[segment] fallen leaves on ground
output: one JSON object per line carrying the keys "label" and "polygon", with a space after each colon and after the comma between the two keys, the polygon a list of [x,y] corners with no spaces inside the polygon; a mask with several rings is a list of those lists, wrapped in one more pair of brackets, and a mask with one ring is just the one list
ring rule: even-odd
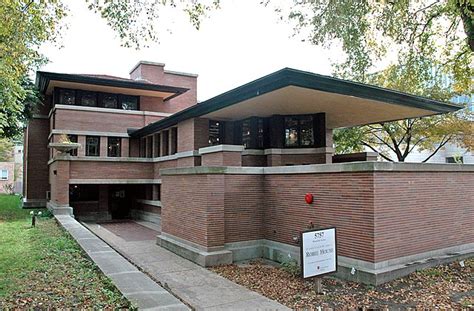
{"label": "fallen leaves on ground", "polygon": [[285,305],[293,309],[318,309],[318,307],[336,309],[375,309],[379,310],[406,309],[418,310],[437,309],[469,309],[474,308],[474,259],[465,260],[465,267],[461,267],[458,262],[416,272],[402,278],[377,286],[372,286],[326,277],[322,279],[324,295],[318,295],[315,291],[315,285],[314,281],[302,279],[287,272],[283,268],[267,264],[263,261],[258,260],[242,265],[235,264],[215,267],[211,270],[237,283]]}

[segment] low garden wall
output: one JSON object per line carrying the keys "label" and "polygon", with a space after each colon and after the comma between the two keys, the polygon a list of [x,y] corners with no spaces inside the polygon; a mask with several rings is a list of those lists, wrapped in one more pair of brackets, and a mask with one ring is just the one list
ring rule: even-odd
{"label": "low garden wall", "polygon": [[[335,226],[337,230],[339,265],[365,272],[362,282],[377,283],[401,275],[411,269],[399,270],[404,266],[437,256],[472,255],[474,247],[474,230],[470,223],[474,216],[474,165],[388,163],[380,162],[356,162],[354,163],[313,165],[282,167],[202,167],[167,169],[161,170],[162,182],[162,235],[158,242],[188,258],[204,265],[211,265],[259,257],[265,257],[279,261],[299,259],[298,246],[293,239],[311,223],[320,227]],[[307,192],[313,194],[314,202],[308,205],[303,198]]]}

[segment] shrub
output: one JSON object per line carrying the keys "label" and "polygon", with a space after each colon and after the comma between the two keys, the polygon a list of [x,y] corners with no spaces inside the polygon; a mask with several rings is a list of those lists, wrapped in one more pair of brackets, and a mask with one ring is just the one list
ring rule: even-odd
{"label": "shrub", "polygon": [[298,276],[300,273],[300,267],[298,263],[295,259],[291,259],[282,263],[281,264],[281,268],[285,271],[293,276]]}

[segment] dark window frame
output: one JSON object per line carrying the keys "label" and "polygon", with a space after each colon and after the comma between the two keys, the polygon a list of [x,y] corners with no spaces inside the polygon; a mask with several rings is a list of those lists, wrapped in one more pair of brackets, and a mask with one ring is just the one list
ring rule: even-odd
{"label": "dark window frame", "polygon": [[225,134],[225,123],[224,121],[216,120],[209,120],[208,129],[208,142],[209,146],[219,145],[224,144]]}
{"label": "dark window frame", "polygon": [[[99,136],[86,136],[86,145],[85,152],[86,156],[96,157],[100,157],[100,145],[101,137]],[[89,139],[97,139],[97,146],[95,147],[97,150],[97,154],[90,154],[90,150]]]}
{"label": "dark window frame", "polygon": [[152,136],[154,136],[153,141],[153,157],[160,157],[161,155],[161,133],[157,133]]}
{"label": "dark window frame", "polygon": [[161,132],[162,140],[162,156],[165,156],[170,155],[169,140],[170,131],[168,130],[166,130]]}
{"label": "dark window frame", "polygon": [[[55,88],[53,93],[54,95],[54,103],[57,104],[73,106],[78,104],[77,91],[76,89],[64,88]],[[61,96],[61,91],[69,91],[74,93],[74,103],[72,104],[62,103],[60,102]]]}
{"label": "dark window frame", "polygon": [[146,157],[146,137],[143,137],[139,139],[139,157],[144,158]]}
{"label": "dark window frame", "polygon": [[[316,144],[315,125],[315,115],[313,114],[305,114],[301,115],[284,115],[283,118],[283,136],[282,138],[283,142],[283,146],[285,149],[300,148],[315,148]],[[293,146],[291,146],[287,145],[286,140],[286,130],[287,128],[286,123],[286,119],[288,118],[293,118],[297,120],[297,144]],[[312,143],[309,145],[302,145],[301,142],[301,118],[311,117],[311,123],[310,121],[312,132]]]}
{"label": "dark window frame", "polygon": [[[119,99],[118,94],[110,93],[106,93],[98,92],[98,107],[99,107],[107,109],[120,109],[118,108],[119,104]],[[105,107],[104,102],[104,98],[106,98],[107,97],[114,97],[115,99],[115,107]]]}
{"label": "dark window frame", "polygon": [[[78,135],[72,134],[68,134],[67,136],[69,141],[74,143],[78,143]],[[78,154],[78,149],[76,148],[77,149],[73,149],[68,152],[71,156],[77,156]]]}
{"label": "dark window frame", "polygon": [[[236,144],[243,145],[245,149],[266,149],[269,145],[269,136],[268,119],[260,117],[251,117],[239,121],[234,127],[234,130],[238,132],[236,137],[234,134],[234,139]],[[249,134],[245,134],[245,123],[248,123],[248,129]]]}
{"label": "dark window frame", "polygon": [[146,156],[144,157],[149,158],[153,158],[153,135],[149,135],[151,136],[147,136],[145,141],[146,143],[146,150],[145,148]]}
{"label": "dark window frame", "polygon": [[[80,90],[76,90],[76,104],[77,106],[88,107],[98,107],[98,97],[99,97],[97,92],[93,91]],[[87,96],[85,95],[90,95],[94,98],[95,102],[95,104],[93,105],[83,105],[83,97]]]}
{"label": "dark window frame", "polygon": [[172,127],[170,130],[170,140],[171,138],[170,154],[174,154],[178,152],[178,128],[176,127]]}
{"label": "dark window frame", "polygon": [[[117,94],[118,96],[118,107],[117,109],[129,111],[139,111],[140,109],[140,97],[138,96],[122,94]],[[132,98],[136,100],[136,109],[125,109],[123,108],[123,104],[126,98]]]}
{"label": "dark window frame", "polygon": [[[55,105],[59,104],[79,106],[82,107],[97,107],[107,109],[113,109],[133,111],[140,111],[140,96],[131,95],[118,93],[112,93],[95,91],[91,91],[76,89],[55,87],[53,94],[53,101]],[[82,98],[82,93],[94,93],[96,97],[96,106],[86,106],[81,104]],[[60,96],[61,90],[65,90],[70,91],[74,93],[74,104],[65,104],[60,102]],[[115,108],[105,107],[103,103],[103,98],[106,96],[113,96],[117,98],[117,103]],[[136,109],[123,109],[123,102],[128,98],[133,98],[136,102]]]}
{"label": "dark window frame", "polygon": [[[107,156],[110,157],[121,157],[122,139],[121,137],[107,137]],[[114,156],[113,150],[117,147],[117,144],[114,143],[113,140],[118,140],[118,147],[117,152]]]}

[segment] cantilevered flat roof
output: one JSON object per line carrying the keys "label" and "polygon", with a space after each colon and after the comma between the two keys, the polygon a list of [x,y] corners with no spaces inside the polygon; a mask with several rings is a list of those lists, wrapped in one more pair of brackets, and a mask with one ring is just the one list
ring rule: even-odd
{"label": "cantilevered flat roof", "polygon": [[69,74],[37,71],[36,84],[42,94],[51,94],[54,87],[70,88],[77,89],[125,94],[132,95],[138,95],[158,97],[168,100],[187,91],[187,88],[176,87],[164,85],[155,84],[145,80],[137,80],[105,75],[81,74]]}
{"label": "cantilevered flat roof", "polygon": [[202,117],[219,120],[238,120],[253,116],[265,117],[275,115],[308,114],[326,112],[328,128],[336,128],[391,121],[451,112],[461,109],[463,106],[432,100],[427,98],[378,87],[289,68],[285,68],[236,88],[144,127],[131,133],[133,137],[145,136],[174,125],[181,121],[196,117]]}

